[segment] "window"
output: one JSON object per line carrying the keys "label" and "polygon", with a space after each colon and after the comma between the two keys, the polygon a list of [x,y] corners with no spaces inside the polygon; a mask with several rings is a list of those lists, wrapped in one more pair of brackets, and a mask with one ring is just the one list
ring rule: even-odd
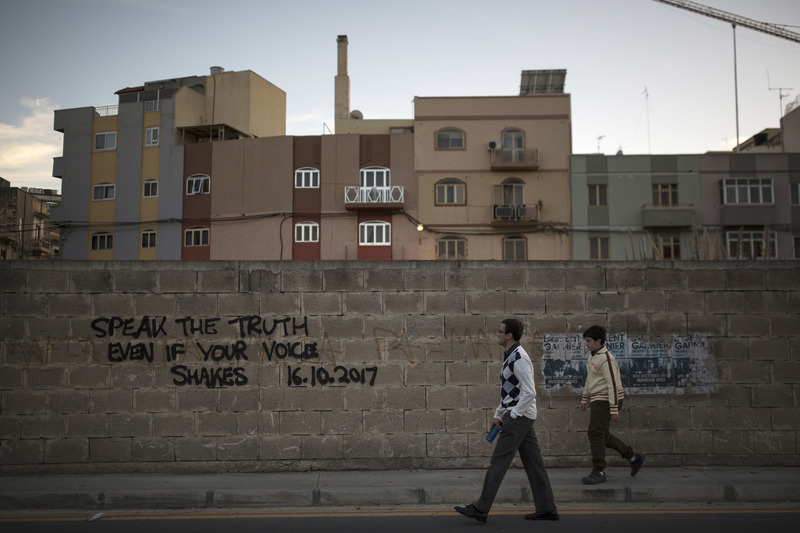
{"label": "window", "polygon": [[588,205],[591,207],[600,207],[607,206],[607,184],[590,184],[588,187]]}
{"label": "window", "polygon": [[589,237],[590,255],[590,259],[595,260],[609,260],[609,237]]}
{"label": "window", "polygon": [[301,168],[295,171],[295,188],[319,188],[320,176],[319,170],[307,167],[305,168]]}
{"label": "window", "polygon": [[445,179],[436,184],[436,205],[461,205],[465,204],[465,185],[461,181],[453,179]]}
{"label": "window", "polygon": [[657,207],[678,207],[678,188],[677,184],[653,184],[652,189],[653,205]]}
{"label": "window", "polygon": [[144,112],[155,112],[161,110],[161,100],[153,100],[151,101],[144,101]]}
{"label": "window", "polygon": [[189,247],[192,246],[209,246],[209,229],[202,227],[194,227],[186,230],[185,235],[185,246]]}
{"label": "window", "polygon": [[523,161],[524,141],[524,135],[522,131],[517,129],[510,129],[503,132],[503,149],[506,153],[506,162],[513,163],[517,163]]}
{"label": "window", "polygon": [[658,257],[655,259],[670,260],[680,260],[680,239],[676,236],[668,236],[658,235],[653,239]]}
{"label": "window", "polygon": [[106,200],[113,200],[115,197],[115,184],[98,184],[93,187],[93,200],[97,201]]}
{"label": "window", "polygon": [[773,192],[772,179],[766,178],[730,178],[722,180],[722,204],[769,204],[773,203]]}
{"label": "window", "polygon": [[370,222],[364,222],[359,225],[359,244],[363,246],[387,246],[391,245],[391,226],[388,222],[375,221]]}
{"label": "window", "polygon": [[794,253],[793,255],[794,259],[800,259],[800,236],[794,236],[793,241],[794,249]]}
{"label": "window", "polygon": [[106,250],[113,249],[113,235],[110,233],[96,233],[91,235],[91,250]]}
{"label": "window", "polygon": [[454,129],[446,129],[436,132],[436,150],[455,150],[464,149],[464,134],[462,131]]}
{"label": "window", "polygon": [[95,134],[95,142],[94,147],[95,151],[112,150],[116,149],[116,132],[100,132]]}
{"label": "window", "polygon": [[[727,250],[730,259],[762,259],[768,256],[765,253],[764,230],[759,231],[727,231],[726,236]],[[776,232],[770,232],[769,237],[769,250],[768,257],[773,258],[777,257]]]}
{"label": "window", "polygon": [[388,187],[391,185],[390,174],[390,169],[379,167],[371,167],[367,168],[361,169],[360,174],[360,187]]}
{"label": "window", "polygon": [[795,206],[800,204],[800,183],[790,183],[790,189],[791,205]]}
{"label": "window", "polygon": [[205,194],[210,194],[210,177],[206,175],[195,175],[188,178],[187,183],[187,188],[186,195]]}
{"label": "window", "polygon": [[447,236],[438,241],[438,259],[450,260],[465,259],[466,255],[465,249],[466,245],[466,241],[462,238],[457,236]]}
{"label": "window", "polygon": [[524,185],[521,180],[515,178],[508,180],[502,184],[502,205],[509,206],[518,206],[523,205],[524,202],[523,197]]}
{"label": "window", "polygon": [[142,248],[156,248],[156,231],[151,230],[147,230],[142,232],[142,236],[141,245]]}
{"label": "window", "polygon": [[319,224],[312,222],[304,222],[296,224],[295,229],[295,242],[301,243],[308,242],[319,242]]}
{"label": "window", "polygon": [[158,196],[158,180],[145,180],[143,186],[143,197],[147,198],[154,197]]}
{"label": "window", "polygon": [[513,236],[505,239],[504,242],[504,253],[503,260],[526,260],[526,244],[524,238],[517,236]]}
{"label": "window", "polygon": [[159,127],[148,127],[145,131],[145,146],[157,146],[159,143]]}

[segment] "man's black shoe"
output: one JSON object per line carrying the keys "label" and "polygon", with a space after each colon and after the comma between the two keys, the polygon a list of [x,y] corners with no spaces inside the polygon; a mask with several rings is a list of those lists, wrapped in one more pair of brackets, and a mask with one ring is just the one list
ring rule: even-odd
{"label": "man's black shoe", "polygon": [[633,461],[631,461],[631,476],[636,476],[644,462],[646,455],[636,452],[634,456]]}
{"label": "man's black shoe", "polygon": [[537,512],[530,514],[525,515],[525,520],[550,520],[552,521],[559,520],[559,516],[556,510],[546,512]]}
{"label": "man's black shoe", "polygon": [[471,504],[466,506],[455,506],[454,509],[459,513],[465,516],[476,520],[484,524],[487,520],[487,513],[479,511],[474,505]]}

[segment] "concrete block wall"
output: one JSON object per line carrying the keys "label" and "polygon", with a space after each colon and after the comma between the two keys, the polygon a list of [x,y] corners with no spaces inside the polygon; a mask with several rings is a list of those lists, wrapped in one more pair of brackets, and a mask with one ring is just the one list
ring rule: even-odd
{"label": "concrete block wall", "polygon": [[585,413],[578,410],[579,391],[569,387],[547,390],[543,370],[546,335],[578,335],[591,324],[603,324],[611,332],[647,340],[703,334],[714,381],[709,388],[628,395],[617,433],[647,454],[654,465],[798,465],[800,453],[800,279],[796,262],[313,262],[1,262],[0,270],[0,473],[44,472],[201,472],[484,467],[493,448],[483,439],[499,397],[499,369],[503,358],[494,333],[503,317],[519,317],[527,327],[523,343],[535,362],[539,413],[536,428],[548,466],[589,466]]}

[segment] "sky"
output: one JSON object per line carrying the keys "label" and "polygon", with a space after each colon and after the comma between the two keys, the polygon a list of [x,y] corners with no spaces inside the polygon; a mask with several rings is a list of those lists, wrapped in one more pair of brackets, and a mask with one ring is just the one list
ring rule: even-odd
{"label": "sky", "polygon": [[[0,176],[19,186],[61,189],[60,179],[52,178],[52,158],[62,155],[62,134],[53,131],[53,110],[117,104],[116,90],[156,80],[207,74],[212,65],[231,71],[252,70],[287,93],[287,135],[319,135],[334,127],[334,79],[337,68],[337,35],[348,35],[348,70],[351,86],[351,108],[361,110],[365,119],[412,119],[414,96],[493,96],[518,94],[521,70],[567,69],[565,91],[571,95],[572,153],[691,154],[733,149],[736,142],[736,108],[734,66],[734,34],[731,24],[651,0],[506,0],[502,2],[417,0],[0,0]],[[737,26],[736,32],[739,132],[741,142],[764,129],[778,127],[785,106],[800,96],[800,43]],[[800,0],[703,0],[702,4],[762,22],[790,25],[786,28],[800,34]]]}

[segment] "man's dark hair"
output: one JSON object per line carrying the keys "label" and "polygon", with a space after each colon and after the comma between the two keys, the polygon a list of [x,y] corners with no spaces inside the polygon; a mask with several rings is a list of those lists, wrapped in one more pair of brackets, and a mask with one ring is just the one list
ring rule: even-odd
{"label": "man's dark hair", "polygon": [[523,325],[518,319],[509,318],[502,321],[505,326],[505,331],[512,334],[512,336],[516,342],[520,341],[523,331]]}
{"label": "man's dark hair", "polygon": [[602,326],[594,325],[585,330],[582,337],[601,341],[601,344],[604,345],[606,341],[606,330]]}

